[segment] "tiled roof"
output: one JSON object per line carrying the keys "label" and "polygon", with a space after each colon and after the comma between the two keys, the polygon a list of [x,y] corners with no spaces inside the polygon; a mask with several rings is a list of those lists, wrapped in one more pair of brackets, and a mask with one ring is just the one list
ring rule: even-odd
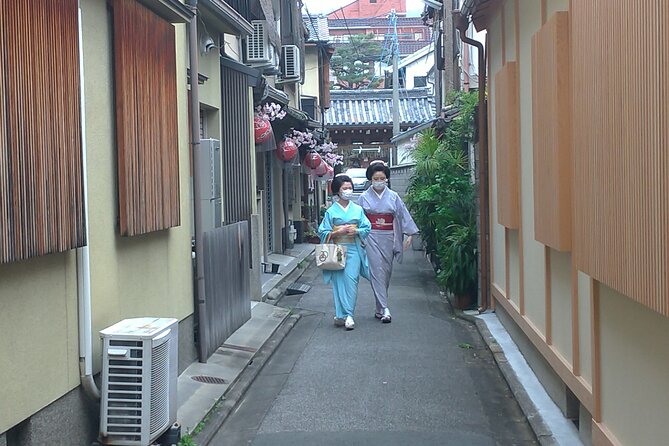
{"label": "tiled roof", "polygon": [[323,16],[312,16],[311,17],[307,16],[303,16],[303,21],[308,31],[309,35],[307,42],[313,42],[323,41],[327,42],[330,41],[330,36],[327,17]]}
{"label": "tiled roof", "polygon": [[[346,20],[342,19],[329,19],[328,22],[330,28],[339,28],[346,29],[348,24],[348,29],[358,28],[389,27],[389,20],[386,18],[347,18]],[[398,28],[406,26],[425,26],[421,17],[397,17],[397,24]]]}
{"label": "tiled roof", "polygon": [[[325,123],[330,126],[348,126],[352,127],[373,126],[392,126],[393,122],[392,103],[392,89],[363,89],[361,90],[334,90],[330,91],[331,99],[331,105],[325,116]],[[400,124],[414,126],[429,120],[435,116],[434,106],[426,87],[410,90],[400,90]]]}
{"label": "tiled roof", "polygon": [[[400,56],[406,56],[410,55],[431,44],[431,41],[427,41],[399,40],[399,48]],[[337,42],[332,45],[336,48],[344,47],[350,45],[349,43]],[[379,45],[383,46],[383,42],[379,41]]]}

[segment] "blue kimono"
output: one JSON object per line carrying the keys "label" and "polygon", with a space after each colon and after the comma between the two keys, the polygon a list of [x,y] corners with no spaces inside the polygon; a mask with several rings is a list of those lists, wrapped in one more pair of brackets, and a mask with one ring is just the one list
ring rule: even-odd
{"label": "blue kimono", "polygon": [[334,242],[341,244],[347,248],[345,269],[337,271],[323,271],[324,283],[332,283],[336,318],[343,319],[353,315],[356,305],[358,284],[360,275],[368,279],[369,273],[367,258],[363,242],[371,231],[371,225],[362,208],[353,202],[349,202],[346,209],[337,202],[329,207],[319,228],[319,235],[323,244],[328,236],[336,227],[344,225],[357,225],[358,232],[356,236],[350,235],[334,236]]}

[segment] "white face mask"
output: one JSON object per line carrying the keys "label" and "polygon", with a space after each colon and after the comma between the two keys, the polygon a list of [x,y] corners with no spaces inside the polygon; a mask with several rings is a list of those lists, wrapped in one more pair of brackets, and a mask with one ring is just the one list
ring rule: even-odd
{"label": "white face mask", "polygon": [[345,200],[351,200],[353,196],[353,191],[349,189],[345,190],[342,190],[340,193],[341,198]]}
{"label": "white face mask", "polygon": [[372,186],[375,190],[380,191],[381,191],[385,188],[386,184],[386,181],[384,180],[382,181],[376,181],[372,182]]}

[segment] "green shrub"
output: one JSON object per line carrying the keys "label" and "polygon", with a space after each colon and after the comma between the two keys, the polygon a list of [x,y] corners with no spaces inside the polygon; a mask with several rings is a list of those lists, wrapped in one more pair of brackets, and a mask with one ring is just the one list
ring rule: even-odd
{"label": "green shrub", "polygon": [[460,110],[460,115],[450,122],[443,134],[438,135],[431,129],[424,132],[420,137],[413,153],[417,165],[408,190],[407,203],[421,232],[421,236],[428,252],[436,262],[438,271],[437,278],[440,284],[450,292],[459,296],[474,296],[477,288],[477,239],[475,194],[471,179],[467,146],[472,137],[473,119],[477,98],[475,93],[460,93],[455,98],[455,104]]}

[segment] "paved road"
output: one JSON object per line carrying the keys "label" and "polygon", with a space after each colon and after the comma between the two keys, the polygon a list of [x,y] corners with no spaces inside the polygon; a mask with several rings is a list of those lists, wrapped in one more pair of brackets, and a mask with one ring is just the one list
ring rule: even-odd
{"label": "paved road", "polygon": [[282,343],[210,444],[215,446],[354,445],[372,446],[415,445],[531,445],[538,444],[529,426],[478,333],[470,324],[454,317],[440,295],[429,264],[419,252],[409,251],[403,265],[396,265],[390,291],[391,324],[382,324],[374,318],[373,298],[369,284],[362,280],[356,315],[356,329],[348,332],[334,326],[331,290],[323,283],[318,269],[310,268],[300,280],[314,285],[309,293],[297,297],[287,296],[280,303],[302,313],[302,318]]}

